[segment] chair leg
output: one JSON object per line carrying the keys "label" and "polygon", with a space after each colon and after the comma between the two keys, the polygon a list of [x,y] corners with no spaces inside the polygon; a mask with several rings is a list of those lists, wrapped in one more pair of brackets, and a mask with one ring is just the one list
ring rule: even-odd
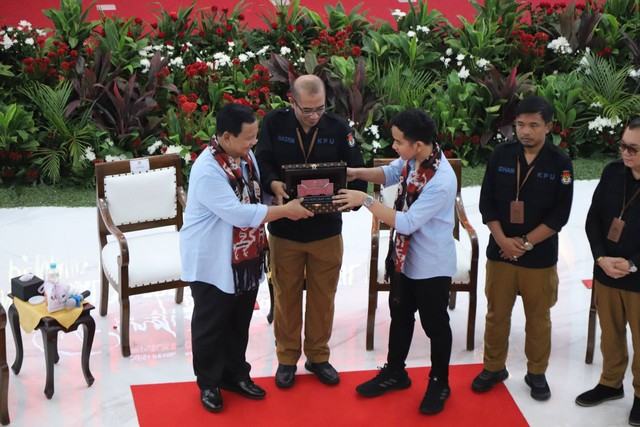
{"label": "chair leg", "polygon": [[177,304],[181,304],[183,301],[184,291],[184,287],[181,286],[176,289],[175,302]]}
{"label": "chair leg", "polygon": [[270,277],[267,281],[270,299],[270,309],[266,319],[270,325],[273,321],[274,315],[274,296],[273,285],[271,280]]}
{"label": "chair leg", "polygon": [[476,291],[470,291],[469,294],[469,310],[468,314],[467,335],[467,340],[466,347],[468,351],[473,351],[475,346],[475,329],[476,317],[477,299],[477,295]]}
{"label": "chair leg", "polygon": [[376,314],[378,295],[378,290],[370,288],[369,293],[369,301],[367,318],[366,341],[366,350],[373,350],[374,346],[375,313]]}
{"label": "chair leg", "polygon": [[457,291],[450,291],[449,305],[449,309],[451,310],[455,309],[456,305],[457,295]]}
{"label": "chair leg", "polygon": [[591,299],[588,318],[587,348],[586,350],[585,363],[590,365],[593,361],[595,342],[595,336],[596,320],[597,316],[595,298],[595,281],[592,282]]}
{"label": "chair leg", "polygon": [[101,285],[100,304],[99,313],[102,317],[106,316],[108,307],[109,287],[110,285],[103,271],[101,269]]}
{"label": "chair leg", "polygon": [[129,334],[130,310],[129,298],[120,296],[120,305],[121,311],[120,315],[121,333],[121,352],[124,357],[129,357],[131,353],[130,348]]}

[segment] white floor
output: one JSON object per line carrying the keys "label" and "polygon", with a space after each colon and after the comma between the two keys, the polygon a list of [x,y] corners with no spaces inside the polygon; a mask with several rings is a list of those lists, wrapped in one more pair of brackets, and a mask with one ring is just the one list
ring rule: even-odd
{"label": "white floor", "polygon": [[[80,369],[81,332],[59,335],[60,360],[55,369],[55,394],[50,401],[44,395],[45,368],[41,334],[24,334],[25,360],[19,376],[10,373],[9,406],[12,425],[25,426],[134,426],[138,423],[130,389],[132,384],[190,381],[194,379],[191,366],[190,327],[192,301],[187,287],[184,304],[175,306],[171,291],[135,297],[132,302],[131,358],[123,358],[119,352],[118,305],[115,292],[111,291],[108,315],[104,318],[94,311],[97,328],[91,358],[91,369],[96,380],[92,387],[87,388]],[[576,182],[574,202],[570,222],[561,233],[559,270],[560,280],[559,301],[552,311],[553,329],[553,350],[547,375],[553,394],[549,401],[542,403],[532,400],[523,379],[526,369],[523,351],[524,319],[520,302],[514,310],[508,366],[511,376],[505,383],[531,426],[625,426],[633,397],[630,370],[623,386],[628,390],[626,397],[594,408],[577,407],[574,402],[576,395],[597,384],[602,362],[598,347],[593,365],[584,364],[590,291],[580,281],[591,277],[592,261],[584,231],[584,221],[596,181]],[[89,301],[98,306],[99,282],[98,242],[95,209],[30,208],[26,209],[0,209],[0,301],[6,310],[9,304],[10,278],[30,271],[42,277],[45,266],[55,260],[62,270],[62,279],[78,291],[91,290]],[[365,322],[366,318],[370,213],[362,211],[344,215],[345,258],[337,300],[331,362],[340,371],[374,369],[384,363],[389,319],[385,295],[380,298],[377,316],[375,351],[365,351]],[[479,187],[463,189],[463,196],[470,219],[480,235],[480,278],[475,351],[465,351],[467,296],[460,293],[457,307],[451,314],[454,336],[452,364],[481,363],[486,303],[483,292],[485,253],[488,232],[478,213]],[[268,294],[266,286],[262,286],[258,297],[261,309],[254,313],[248,355],[254,377],[272,376],[277,365],[272,328],[267,322]],[[418,325],[408,363],[409,367],[428,365],[429,345]],[[14,362],[15,348],[10,330],[7,325],[7,355],[10,366]],[[424,380],[415,378],[415,386],[426,387]],[[473,425],[482,425],[482,420],[474,420]],[[304,372],[301,359],[298,372]]]}

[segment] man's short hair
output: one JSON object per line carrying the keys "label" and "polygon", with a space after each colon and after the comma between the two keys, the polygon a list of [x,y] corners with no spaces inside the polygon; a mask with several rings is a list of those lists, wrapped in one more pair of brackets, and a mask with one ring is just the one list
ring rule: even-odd
{"label": "man's short hair", "polygon": [[640,128],[640,116],[634,116],[630,118],[626,128],[631,130]]}
{"label": "man's short hair", "polygon": [[423,141],[425,144],[432,145],[435,134],[435,122],[427,113],[419,109],[409,109],[395,115],[391,120],[391,126],[394,126],[403,133],[405,138],[412,143],[419,141]]}
{"label": "man's short hair", "polygon": [[534,95],[523,99],[519,102],[515,110],[516,117],[522,114],[532,114],[539,113],[542,117],[545,123],[549,123],[553,120],[554,111],[553,107],[548,103],[546,99],[540,96]]}
{"label": "man's short hair", "polygon": [[242,132],[243,123],[252,124],[257,120],[254,112],[250,107],[235,103],[229,103],[225,105],[218,111],[216,121],[216,134],[221,137],[226,132],[230,132],[232,135],[237,136]]}

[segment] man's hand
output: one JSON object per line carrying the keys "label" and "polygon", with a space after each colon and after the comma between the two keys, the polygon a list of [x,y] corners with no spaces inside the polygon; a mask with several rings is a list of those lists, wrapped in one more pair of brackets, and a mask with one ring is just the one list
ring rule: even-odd
{"label": "man's hand", "polygon": [[505,237],[505,238],[497,242],[500,248],[500,256],[504,259],[510,259],[516,261],[526,253],[521,238],[517,237]]}
{"label": "man's hand", "polygon": [[340,189],[338,194],[333,196],[333,204],[343,204],[338,209],[341,211],[345,211],[350,209],[359,207],[363,205],[364,201],[368,194],[357,190],[344,189]]}
{"label": "man's hand", "polygon": [[352,168],[348,167],[346,169],[347,177],[347,181],[350,182],[356,179],[357,179],[356,172],[356,168]]}
{"label": "man's hand", "polygon": [[274,204],[282,205],[284,203],[284,199],[289,199],[289,196],[286,191],[286,186],[284,182],[275,180],[271,182],[271,190],[274,195]]}
{"label": "man's hand", "polygon": [[303,207],[301,203],[304,199],[300,198],[291,201],[284,206],[286,209],[287,213],[286,217],[292,220],[296,220],[308,218],[314,216],[314,213]]}
{"label": "man's hand", "polygon": [[607,275],[615,279],[627,276],[629,273],[629,265],[626,259],[621,257],[604,257],[597,263],[604,271]]}

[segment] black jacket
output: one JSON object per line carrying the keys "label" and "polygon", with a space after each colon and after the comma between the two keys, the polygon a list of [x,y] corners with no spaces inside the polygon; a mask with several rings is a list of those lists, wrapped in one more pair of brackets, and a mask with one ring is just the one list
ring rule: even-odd
{"label": "black jacket", "polygon": [[[594,192],[591,205],[586,220],[586,231],[594,260],[601,256],[621,257],[631,260],[636,266],[640,266],[640,194],[635,198],[624,212],[622,219],[625,223],[620,239],[618,243],[611,241],[607,237],[613,218],[620,215],[624,199],[625,203],[630,201],[633,196],[640,188],[640,180],[636,180],[629,169],[624,164],[622,160],[617,160],[608,164],[603,171],[601,178]],[[622,278],[615,279],[607,275],[596,263],[594,269],[594,278],[601,284],[612,287],[636,292],[640,292],[640,272],[632,273]],[[624,196],[626,182],[626,198]]]}
{"label": "black jacket", "polygon": [[[510,223],[510,203],[516,199],[516,183],[517,159],[520,159],[520,183],[522,184],[529,168],[526,161],[523,148],[519,141],[511,141],[496,146],[488,163],[481,190],[479,207],[484,224],[496,220],[501,223],[505,235],[509,237],[526,235],[541,223],[559,232],[568,221],[572,202],[573,188],[573,174],[571,160],[568,155],[547,141],[531,165],[534,169],[520,191],[519,200],[524,201],[524,224],[514,224]],[[535,245],[534,249],[519,258],[516,265],[531,268],[547,268],[556,264],[558,257],[558,236],[556,234]],[[487,249],[487,258],[496,261],[512,262],[499,257],[499,246],[491,235]]]}
{"label": "black jacket", "polygon": [[[261,175],[262,184],[265,191],[271,193],[271,181],[278,180],[282,181],[281,166],[289,164],[305,164],[305,158],[298,141],[296,129],[300,130],[305,150],[309,150],[310,141],[317,126],[318,132],[316,141],[308,159],[308,163],[320,163],[344,161],[350,167],[363,167],[364,163],[361,152],[346,121],[338,115],[328,112],[324,114],[317,125],[306,135],[290,106],[272,111],[264,117],[256,149],[256,155]],[[331,213],[329,214],[317,214],[312,218],[295,221],[285,218],[268,223],[268,231],[275,236],[299,242],[311,242],[341,234],[342,222],[341,213]],[[367,192],[367,182],[357,180],[350,183],[347,187]]]}

